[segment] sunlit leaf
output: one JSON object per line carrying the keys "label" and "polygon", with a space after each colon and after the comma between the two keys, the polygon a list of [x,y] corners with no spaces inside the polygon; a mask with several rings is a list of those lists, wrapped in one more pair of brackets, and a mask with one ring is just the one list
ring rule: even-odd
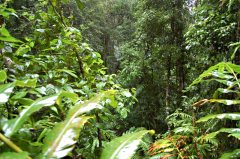
{"label": "sunlit leaf", "polygon": [[225,104],[225,105],[229,105],[240,104],[240,100],[234,100],[220,99],[210,99],[209,102],[213,102]]}
{"label": "sunlit leaf", "polygon": [[44,146],[42,150],[43,151],[41,155],[38,157],[41,159],[45,159],[60,158],[64,157],[70,152],[71,152],[74,147],[74,145],[77,141],[81,129],[90,117],[85,116],[79,117],[75,116],[71,116],[73,117],[69,118],[63,122],[56,125],[53,129],[47,136],[44,141]]}
{"label": "sunlit leaf", "polygon": [[240,149],[237,149],[231,152],[225,153],[219,158],[222,159],[236,159],[240,157]]}
{"label": "sunlit leaf", "polygon": [[0,159],[28,159],[28,153],[26,152],[18,152],[20,153],[12,152],[5,152],[1,154],[0,155]]}
{"label": "sunlit leaf", "polygon": [[120,137],[118,137],[114,139],[109,143],[106,145],[101,156],[101,159],[127,159],[132,157],[138,148],[142,140],[143,136],[147,134],[148,133],[154,133],[154,131],[152,130],[144,130],[130,134],[126,134]]}
{"label": "sunlit leaf", "polygon": [[214,118],[221,119],[227,119],[236,120],[240,120],[240,113],[225,113],[223,114],[211,114],[201,118],[197,121],[198,123],[201,122],[205,122],[211,119],[216,119]]}
{"label": "sunlit leaf", "polygon": [[23,87],[28,87],[35,88],[37,83],[37,79],[36,78],[34,79],[28,79],[23,81],[17,80],[16,81],[15,80],[16,86]]}
{"label": "sunlit leaf", "polygon": [[99,94],[91,99],[85,102],[80,104],[76,104],[69,112],[65,121],[59,124],[53,128],[49,135],[47,135],[43,149],[42,154],[40,157],[42,159],[57,158],[61,158],[67,155],[73,148],[78,139],[80,130],[90,117],[86,116],[79,116],[90,111],[97,108],[102,108],[99,104],[102,98],[108,96],[108,90],[107,92],[103,92]]}
{"label": "sunlit leaf", "polygon": [[9,84],[0,85],[0,104],[2,104],[6,103],[9,99],[10,96],[13,91],[14,87],[14,84],[13,83],[9,83]]}
{"label": "sunlit leaf", "polygon": [[2,70],[0,70],[0,82],[4,82],[6,80],[7,76],[6,72]]}

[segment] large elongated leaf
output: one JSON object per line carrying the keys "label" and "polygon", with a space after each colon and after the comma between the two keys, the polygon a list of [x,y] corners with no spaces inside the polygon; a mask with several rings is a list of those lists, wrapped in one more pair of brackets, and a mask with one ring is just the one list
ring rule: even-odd
{"label": "large elongated leaf", "polygon": [[53,105],[58,97],[58,94],[55,95],[46,97],[38,99],[38,100],[34,102],[20,113],[19,117],[8,121],[4,124],[3,129],[5,133],[5,135],[9,137],[10,136],[12,135],[20,129],[22,125],[28,118],[31,115],[35,112],[39,110],[44,107],[51,106]]}
{"label": "large elongated leaf", "polygon": [[220,99],[211,99],[208,101],[216,103],[221,103],[227,105],[229,105],[240,104],[240,100],[234,100]]}
{"label": "large elongated leaf", "polygon": [[[204,81],[209,81],[208,78],[211,77],[210,81],[211,80],[217,80],[218,82],[222,82],[233,83],[227,79],[231,79],[235,78],[231,75],[229,75],[235,73],[233,72],[240,73],[240,66],[238,65],[233,64],[229,62],[221,62],[216,65],[211,67],[207,70],[202,73],[197,79],[193,81],[191,85],[188,87],[195,85]],[[219,79],[217,79],[213,77],[217,77]],[[225,80],[222,80],[223,79]]]}
{"label": "large elongated leaf", "polygon": [[77,141],[81,129],[90,117],[86,116],[81,116],[83,117],[74,117],[56,125],[52,131],[48,134],[44,141],[43,153],[41,154],[39,158],[42,159],[53,159],[65,157],[74,147],[74,145]]}
{"label": "large elongated leaf", "polygon": [[103,97],[109,96],[109,92],[110,94],[112,93],[108,91],[99,94],[95,97],[81,104],[76,104],[69,112],[65,121],[55,126],[44,141],[44,146],[42,151],[42,155],[38,157],[41,159],[61,158],[65,156],[74,148],[74,144],[76,143],[79,136],[80,130],[90,117],[86,116],[80,116],[80,115],[88,112],[94,109],[98,108],[102,108],[99,104],[99,103]]}
{"label": "large elongated leaf", "polygon": [[13,91],[14,87],[14,83],[9,83],[11,84],[5,84],[0,86],[0,104],[3,104],[7,102],[10,96]]}
{"label": "large elongated leaf", "polygon": [[227,119],[236,120],[240,120],[240,113],[226,113],[222,114],[211,114],[201,118],[197,121],[198,123],[201,122],[205,122],[211,119],[217,118],[218,119]]}
{"label": "large elongated leaf", "polygon": [[143,130],[141,131],[130,134],[127,134],[120,137],[114,139],[109,143],[105,147],[101,156],[101,159],[128,159],[132,157],[136,151],[141,142],[141,140],[145,134],[149,133],[151,134],[155,132],[152,130]]}

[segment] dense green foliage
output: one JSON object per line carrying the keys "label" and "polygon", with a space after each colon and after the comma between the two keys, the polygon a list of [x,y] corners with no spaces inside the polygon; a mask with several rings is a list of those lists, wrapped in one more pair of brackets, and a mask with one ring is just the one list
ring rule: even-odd
{"label": "dense green foliage", "polygon": [[199,1],[189,0],[73,0],[0,0],[0,136],[0,159],[29,159],[33,158],[46,159],[66,158],[81,159],[126,159],[130,158],[163,159],[230,159],[240,158],[240,101],[239,97],[240,83],[239,79],[240,69],[239,51],[240,45],[240,0],[203,0]]}

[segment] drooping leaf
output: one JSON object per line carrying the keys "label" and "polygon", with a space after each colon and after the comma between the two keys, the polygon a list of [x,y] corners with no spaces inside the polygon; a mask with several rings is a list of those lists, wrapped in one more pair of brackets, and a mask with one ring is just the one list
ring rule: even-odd
{"label": "drooping leaf", "polygon": [[151,134],[155,132],[152,130],[143,130],[141,131],[130,134],[126,134],[120,137],[118,137],[114,139],[109,143],[106,145],[101,156],[101,159],[128,159],[132,157],[136,151],[142,140],[143,136],[149,133]]}
{"label": "drooping leaf", "polygon": [[236,159],[240,157],[240,149],[235,149],[235,150],[231,152],[225,153],[219,158],[221,159]]}
{"label": "drooping leaf", "polygon": [[227,119],[236,120],[240,120],[240,113],[225,113],[223,114],[211,114],[201,118],[197,121],[198,123],[201,122],[205,122],[211,119],[216,119],[214,118],[221,119]]}
{"label": "drooping leaf", "polygon": [[61,123],[54,127],[52,131],[47,136],[44,142],[44,146],[42,151],[42,155],[39,157],[40,159],[61,158],[67,155],[73,148],[75,143],[76,143],[79,136],[80,130],[90,117],[86,116],[79,116],[90,111],[97,108],[102,108],[99,104],[99,103],[103,97],[107,97],[111,92],[107,91],[102,93],[101,93],[89,100],[83,103],[77,104],[72,108],[70,110],[64,122]]}
{"label": "drooping leaf", "polygon": [[24,122],[28,119],[30,115],[44,107],[51,106],[53,105],[58,97],[58,94],[50,96],[49,96],[42,98],[41,98],[37,100],[25,109],[20,113],[19,117],[12,119],[8,121],[4,124],[3,129],[5,133],[5,135],[9,137],[19,130]]}
{"label": "drooping leaf", "polygon": [[218,135],[220,133],[224,132],[225,133],[229,133],[229,136],[232,136],[238,138],[236,139],[240,139],[238,135],[240,135],[240,128],[221,128],[221,129],[215,132],[213,132],[204,136],[203,139],[210,138],[215,138],[217,134]]}
{"label": "drooping leaf", "polygon": [[13,91],[14,87],[14,83],[10,83],[8,84],[0,85],[0,104],[2,104],[6,103],[9,99],[10,96]]}

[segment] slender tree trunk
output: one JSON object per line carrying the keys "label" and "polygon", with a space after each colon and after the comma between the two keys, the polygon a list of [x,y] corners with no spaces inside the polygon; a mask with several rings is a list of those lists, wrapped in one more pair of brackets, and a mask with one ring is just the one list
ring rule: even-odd
{"label": "slender tree trunk", "polygon": [[[166,66],[167,74],[166,83],[166,87],[165,106],[166,115],[167,117],[170,113],[169,111],[170,109],[170,87],[171,81],[170,83],[171,79],[171,62],[172,58],[171,55],[172,57],[171,53],[170,53],[167,58]],[[168,126],[168,131],[170,132],[171,129],[169,125]]]}

